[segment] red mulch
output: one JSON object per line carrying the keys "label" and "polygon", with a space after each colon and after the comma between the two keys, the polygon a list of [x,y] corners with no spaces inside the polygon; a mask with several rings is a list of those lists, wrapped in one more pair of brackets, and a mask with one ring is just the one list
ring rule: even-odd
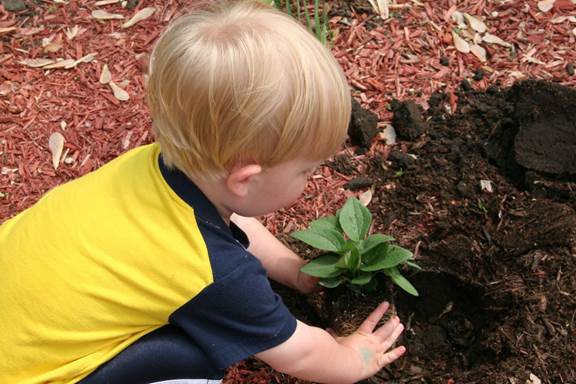
{"label": "red mulch", "polygon": [[[6,12],[0,4],[0,223],[32,204],[45,192],[54,186],[93,170],[124,151],[151,140],[149,132],[150,123],[145,102],[144,75],[148,54],[163,27],[185,9],[197,5],[200,1],[142,0],[135,10],[124,9],[120,3],[96,7],[93,1],[71,0],[66,4],[27,1],[29,10],[17,13]],[[368,6],[368,1],[333,1],[332,29],[335,34],[333,51],[348,75],[355,97],[379,116],[382,126],[392,118],[387,108],[391,98],[413,98],[426,106],[426,100],[434,91],[442,90],[450,94],[453,111],[456,104],[455,90],[463,79],[472,79],[479,70],[485,75],[481,80],[471,82],[473,87],[482,89],[492,84],[510,85],[519,78],[532,77],[576,86],[576,77],[566,68],[576,63],[576,23],[560,16],[576,16],[576,3],[572,0],[557,0],[553,9],[545,13],[538,10],[536,2],[505,1],[501,2],[439,0],[434,2],[398,0],[389,20],[380,20]],[[348,178],[324,166],[312,179],[302,200],[297,204],[265,218],[266,225],[275,233],[286,233],[302,227],[309,221],[335,209],[351,193],[341,188]],[[457,10],[483,18],[489,32],[514,45],[514,49],[484,43],[489,59],[483,64],[473,54],[462,54],[453,47],[451,32],[455,25],[450,16]],[[157,11],[149,18],[127,29],[121,29],[122,20],[96,20],[90,16],[94,8],[131,17],[138,9],[155,6]],[[277,374],[266,368],[254,368],[249,363],[231,369],[226,383],[265,382]],[[24,64],[27,59],[50,58],[80,58],[90,53],[96,53],[94,61],[78,64],[75,68],[45,70]],[[116,100],[109,86],[98,83],[104,63],[111,69],[113,81],[129,92],[130,100]],[[65,138],[64,152],[58,168],[54,170],[47,137],[59,131]],[[57,52],[44,52],[42,40],[50,37],[63,45]],[[77,25],[81,31],[71,40],[66,37],[66,30]],[[386,147],[380,141],[371,151],[382,151]]]}

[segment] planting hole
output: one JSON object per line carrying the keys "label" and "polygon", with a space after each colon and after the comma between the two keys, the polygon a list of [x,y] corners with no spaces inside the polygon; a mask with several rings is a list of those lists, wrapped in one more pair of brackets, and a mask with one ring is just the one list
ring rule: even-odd
{"label": "planting hole", "polygon": [[462,369],[468,369],[474,366],[506,357],[507,352],[491,345],[490,333],[498,326],[499,320],[504,314],[489,310],[490,304],[484,294],[484,288],[464,282],[453,275],[437,272],[422,272],[412,276],[411,280],[420,293],[419,298],[399,292],[396,301],[397,310],[406,327],[403,343],[407,346],[409,353],[426,363],[439,358],[444,360],[447,355],[452,357],[451,365]]}

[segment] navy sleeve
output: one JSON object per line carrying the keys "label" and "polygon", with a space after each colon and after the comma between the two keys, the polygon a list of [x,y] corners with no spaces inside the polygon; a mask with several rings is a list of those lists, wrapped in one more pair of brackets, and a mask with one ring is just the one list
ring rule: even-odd
{"label": "navy sleeve", "polygon": [[296,320],[283,303],[279,296],[272,290],[264,269],[256,258],[245,251],[244,261],[228,274],[218,279],[170,316],[169,322],[184,330],[203,350],[217,368],[225,369],[237,362],[283,343],[295,332]]}

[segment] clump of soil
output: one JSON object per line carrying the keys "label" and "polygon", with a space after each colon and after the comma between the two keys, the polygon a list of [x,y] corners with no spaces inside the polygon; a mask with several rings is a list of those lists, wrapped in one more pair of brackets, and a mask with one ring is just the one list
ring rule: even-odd
{"label": "clump of soil", "polygon": [[372,111],[364,109],[356,100],[352,100],[352,113],[350,123],[348,129],[348,134],[353,145],[365,148],[370,147],[371,141],[378,132],[377,124],[378,120],[376,115]]}
{"label": "clump of soil", "polygon": [[[374,231],[393,235],[402,246],[417,251],[417,261],[426,271],[406,274],[421,294],[417,299],[395,288],[393,297],[389,297],[407,328],[402,342],[409,349],[406,357],[367,381],[371,383],[447,383],[525,383],[532,373],[544,383],[576,383],[576,343],[574,330],[576,309],[576,201],[575,196],[576,92],[558,85],[529,80],[504,90],[491,87],[487,92],[461,91],[457,112],[449,114],[445,105],[447,98],[440,94],[433,96],[423,116],[427,129],[411,141],[398,143],[394,150],[400,152],[391,158],[376,154],[367,161],[367,175],[374,181],[375,193],[370,207],[376,222]],[[352,329],[387,293],[351,298],[352,293],[338,293],[341,297],[337,312],[346,316],[335,315],[331,309],[334,294],[317,296],[300,312],[304,319],[335,329]]]}
{"label": "clump of soil", "polygon": [[422,107],[410,100],[404,102],[400,102],[394,99],[391,105],[394,115],[392,123],[399,138],[406,140],[414,140],[424,133],[426,127],[426,123],[422,116],[423,112]]}

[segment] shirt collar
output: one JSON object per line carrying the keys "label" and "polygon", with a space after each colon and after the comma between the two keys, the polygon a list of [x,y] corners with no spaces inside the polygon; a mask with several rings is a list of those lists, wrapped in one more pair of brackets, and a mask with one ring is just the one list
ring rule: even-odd
{"label": "shirt collar", "polygon": [[161,174],[168,185],[183,201],[193,208],[197,219],[202,221],[207,224],[231,235],[242,244],[248,248],[249,242],[247,235],[234,223],[230,221],[230,226],[227,225],[213,204],[206,196],[183,172],[176,168],[170,168],[164,163],[161,153],[158,159],[158,163]]}

